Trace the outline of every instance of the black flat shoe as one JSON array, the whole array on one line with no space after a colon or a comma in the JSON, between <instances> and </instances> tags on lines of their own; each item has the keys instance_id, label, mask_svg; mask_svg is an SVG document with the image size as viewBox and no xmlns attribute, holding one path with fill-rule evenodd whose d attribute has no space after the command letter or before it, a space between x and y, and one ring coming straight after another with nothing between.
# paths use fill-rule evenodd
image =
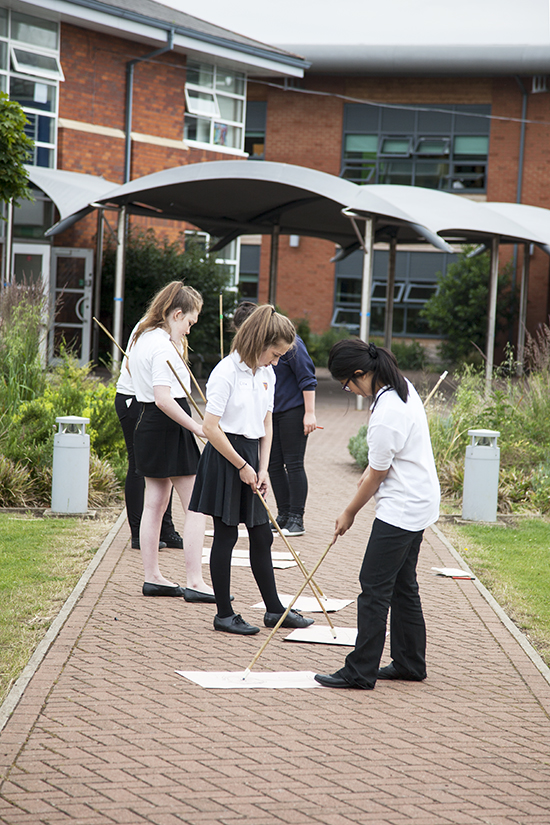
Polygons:
<instances>
[{"instance_id":1,"label":"black flat shoe","mask_svg":"<svg viewBox=\"0 0 550 825\"><path fill-rule=\"evenodd\" d=\"M377 679L380 680L393 680L416 681L422 681L427 677L418 677L409 673L403 674L396 669L394 663L392 663L378 670Z\"/></svg>"},{"instance_id":2,"label":"black flat shoe","mask_svg":"<svg viewBox=\"0 0 550 825\"><path fill-rule=\"evenodd\" d=\"M183 549L183 541L182 537L178 532L174 530L173 532L161 536L161 541L166 547L174 549Z\"/></svg>"},{"instance_id":3,"label":"black flat shoe","mask_svg":"<svg viewBox=\"0 0 550 825\"><path fill-rule=\"evenodd\" d=\"M370 686L368 687L350 683L338 672L331 675L316 674L314 678L319 683L324 686L333 688L372 690L374 686Z\"/></svg>"},{"instance_id":4,"label":"black flat shoe","mask_svg":"<svg viewBox=\"0 0 550 825\"><path fill-rule=\"evenodd\" d=\"M216 603L215 595L196 590L189 588L184 588L183 596L185 601L192 603L207 603L212 604ZM230 601L234 601L234 596L230 595Z\"/></svg>"},{"instance_id":5,"label":"black flat shoe","mask_svg":"<svg viewBox=\"0 0 550 825\"><path fill-rule=\"evenodd\" d=\"M260 632L260 628L249 624L244 620L240 614L232 614L231 616L223 618L216 615L213 622L215 630L240 635L253 635Z\"/></svg>"},{"instance_id":6,"label":"black flat shoe","mask_svg":"<svg viewBox=\"0 0 550 825\"><path fill-rule=\"evenodd\" d=\"M314 619L307 618L303 616L296 610L290 610L281 626L283 628L305 628L314 623ZM275 627L280 618L284 614L280 613L272 613L266 612L264 616L264 625L271 628Z\"/></svg>"},{"instance_id":7,"label":"black flat shoe","mask_svg":"<svg viewBox=\"0 0 550 825\"><path fill-rule=\"evenodd\" d=\"M351 684L341 676L337 674L330 675L316 674L314 678L319 683L324 686L334 688L345 688L349 689L355 686Z\"/></svg>"},{"instance_id":8,"label":"black flat shoe","mask_svg":"<svg viewBox=\"0 0 550 825\"><path fill-rule=\"evenodd\" d=\"M184 595L184 590L180 585L168 586L145 582L142 589L142 593L144 596L159 597L180 597Z\"/></svg>"}]
</instances>

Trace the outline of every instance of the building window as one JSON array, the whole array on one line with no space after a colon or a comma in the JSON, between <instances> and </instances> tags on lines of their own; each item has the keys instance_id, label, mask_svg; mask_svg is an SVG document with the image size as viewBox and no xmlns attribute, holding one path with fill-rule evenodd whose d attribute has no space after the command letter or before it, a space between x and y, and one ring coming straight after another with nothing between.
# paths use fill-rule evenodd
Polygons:
<instances>
[{"instance_id":1,"label":"building window","mask_svg":"<svg viewBox=\"0 0 550 825\"><path fill-rule=\"evenodd\" d=\"M186 109L184 128L184 138L187 142L217 147L224 147L243 151L246 101L246 75L207 64L201 64L190 62L187 66L186 85L185 89Z\"/></svg>"},{"instance_id":2,"label":"building window","mask_svg":"<svg viewBox=\"0 0 550 825\"><path fill-rule=\"evenodd\" d=\"M0 90L8 93L11 99L20 103L27 117L26 133L34 142L34 149L28 163L38 166L56 168L56 156L58 101L59 82L64 80L59 54L59 27L57 23L14 11L0 9Z\"/></svg>"},{"instance_id":3,"label":"building window","mask_svg":"<svg viewBox=\"0 0 550 825\"><path fill-rule=\"evenodd\" d=\"M491 106L486 105L445 105L445 113L437 110L443 107L423 106L420 112L411 107L394 109L368 104L345 104L342 169L341 176L358 184L374 183L412 185L449 191L485 192L489 139Z\"/></svg>"},{"instance_id":4,"label":"building window","mask_svg":"<svg viewBox=\"0 0 550 825\"><path fill-rule=\"evenodd\" d=\"M215 253L215 263L223 267L230 275L230 287L236 287L238 280L240 252L240 239L235 239L226 246ZM208 249L216 243L219 239L204 232L193 230L186 230L185 235L186 239L191 239L204 249L205 255L208 255Z\"/></svg>"},{"instance_id":5,"label":"building window","mask_svg":"<svg viewBox=\"0 0 550 825\"><path fill-rule=\"evenodd\" d=\"M420 313L424 304L437 290L437 274L445 271L450 264L456 261L456 256L448 253L416 251L397 251L396 256L396 280L394 286L394 310L392 335L397 336L434 337ZM359 332L363 256L361 252L356 252L336 265L335 298L332 326L344 326L354 333ZM371 298L371 315L370 332L374 335L384 335L387 277L389 252L384 250L374 250L373 279Z\"/></svg>"},{"instance_id":6,"label":"building window","mask_svg":"<svg viewBox=\"0 0 550 825\"><path fill-rule=\"evenodd\" d=\"M242 299L254 302L258 302L258 290L260 267L260 261L261 245L242 242L241 249L239 276L239 294Z\"/></svg>"},{"instance_id":7,"label":"building window","mask_svg":"<svg viewBox=\"0 0 550 825\"><path fill-rule=\"evenodd\" d=\"M248 101L247 106L245 132L245 142L244 146L245 150L248 154L250 160L263 160L265 157L265 141L267 109L267 102L253 101Z\"/></svg>"}]
</instances>

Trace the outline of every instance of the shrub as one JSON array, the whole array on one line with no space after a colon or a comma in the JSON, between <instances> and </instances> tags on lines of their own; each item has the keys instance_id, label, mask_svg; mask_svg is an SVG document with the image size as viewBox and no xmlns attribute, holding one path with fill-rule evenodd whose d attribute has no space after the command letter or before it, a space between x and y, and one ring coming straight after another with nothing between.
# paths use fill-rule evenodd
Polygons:
<instances>
[{"instance_id":1,"label":"shrub","mask_svg":"<svg viewBox=\"0 0 550 825\"><path fill-rule=\"evenodd\" d=\"M348 443L348 449L353 458L360 469L365 469L368 463L368 449L366 437L367 433L367 425L360 426L361 427L356 435L351 437Z\"/></svg>"},{"instance_id":2,"label":"shrub","mask_svg":"<svg viewBox=\"0 0 550 825\"><path fill-rule=\"evenodd\" d=\"M419 371L425 368L427 361L426 351L424 347L416 341L409 343L394 339L392 342L391 349L397 360L400 370L406 370Z\"/></svg>"},{"instance_id":3,"label":"shrub","mask_svg":"<svg viewBox=\"0 0 550 825\"><path fill-rule=\"evenodd\" d=\"M351 337L349 331L344 327L333 327L321 334L311 333L309 322L305 317L294 321L298 335L302 338L312 360L317 367L326 367L328 363L328 357L333 344L340 340Z\"/></svg>"}]
</instances>

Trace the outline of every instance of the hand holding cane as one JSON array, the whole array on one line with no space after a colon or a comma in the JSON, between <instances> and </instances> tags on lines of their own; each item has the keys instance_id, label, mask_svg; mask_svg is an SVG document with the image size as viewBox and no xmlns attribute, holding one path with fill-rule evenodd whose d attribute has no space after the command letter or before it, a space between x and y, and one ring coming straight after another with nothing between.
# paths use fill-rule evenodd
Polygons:
<instances>
[{"instance_id":1,"label":"hand holding cane","mask_svg":"<svg viewBox=\"0 0 550 825\"><path fill-rule=\"evenodd\" d=\"M333 545L336 539L333 539L323 553L310 574L309 574L299 590L274 627L244 672L243 681L249 675L252 668L263 652L277 631L284 621L293 606L308 584L312 581L313 576L324 560L330 549Z\"/></svg>"},{"instance_id":2,"label":"hand holding cane","mask_svg":"<svg viewBox=\"0 0 550 825\"><path fill-rule=\"evenodd\" d=\"M262 502L266 510L271 521L276 528L296 562L300 568L306 580L309 574L298 553L293 548L285 536L282 532L280 527L270 510L269 506L261 494L256 488L256 493ZM323 612L331 629L332 637L336 638L337 634L333 624L321 600L321 599L326 598L317 583L311 578L309 585L311 590Z\"/></svg>"},{"instance_id":3,"label":"hand holding cane","mask_svg":"<svg viewBox=\"0 0 550 825\"><path fill-rule=\"evenodd\" d=\"M202 414L196 403L187 389L179 377L176 371L168 359L167 364L179 383L186 393L188 398L193 405L200 417L203 418ZM198 435L196 436L201 443L206 444L206 441Z\"/></svg>"}]
</instances>

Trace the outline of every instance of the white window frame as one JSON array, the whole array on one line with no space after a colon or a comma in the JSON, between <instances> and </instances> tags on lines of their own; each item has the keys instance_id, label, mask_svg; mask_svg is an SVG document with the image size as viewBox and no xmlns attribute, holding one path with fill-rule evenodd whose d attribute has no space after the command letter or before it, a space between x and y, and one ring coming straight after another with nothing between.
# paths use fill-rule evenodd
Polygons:
<instances>
[{"instance_id":1,"label":"white window frame","mask_svg":"<svg viewBox=\"0 0 550 825\"><path fill-rule=\"evenodd\" d=\"M243 94L220 91L216 85L217 73L227 71L223 67L219 67L215 64L208 64L199 62L195 65L207 66L212 69L212 86L204 86L186 81L185 89L186 113L193 117L197 117L209 122L210 126L209 133L209 141L201 141L185 138L185 142L190 145L222 152L242 155L246 155L244 148L246 116L246 98L247 76L242 72L233 72L237 75L242 76L243 84ZM240 145L236 147L214 142L215 128L217 124L233 127L240 130L241 139ZM240 101L242 105L242 121L232 120L222 117L217 97L222 97ZM215 105L216 113L212 114L205 113L190 99L189 90L212 96Z\"/></svg>"},{"instance_id":2,"label":"white window frame","mask_svg":"<svg viewBox=\"0 0 550 825\"><path fill-rule=\"evenodd\" d=\"M29 49L28 46L24 47L16 43L11 43L9 47L10 57L13 63L16 73L32 75L33 76L53 80L65 80L64 76L58 55L35 49ZM20 61L16 53L18 51L30 54L34 54L49 58L55 62L57 69L51 70L31 66Z\"/></svg>"}]
</instances>

